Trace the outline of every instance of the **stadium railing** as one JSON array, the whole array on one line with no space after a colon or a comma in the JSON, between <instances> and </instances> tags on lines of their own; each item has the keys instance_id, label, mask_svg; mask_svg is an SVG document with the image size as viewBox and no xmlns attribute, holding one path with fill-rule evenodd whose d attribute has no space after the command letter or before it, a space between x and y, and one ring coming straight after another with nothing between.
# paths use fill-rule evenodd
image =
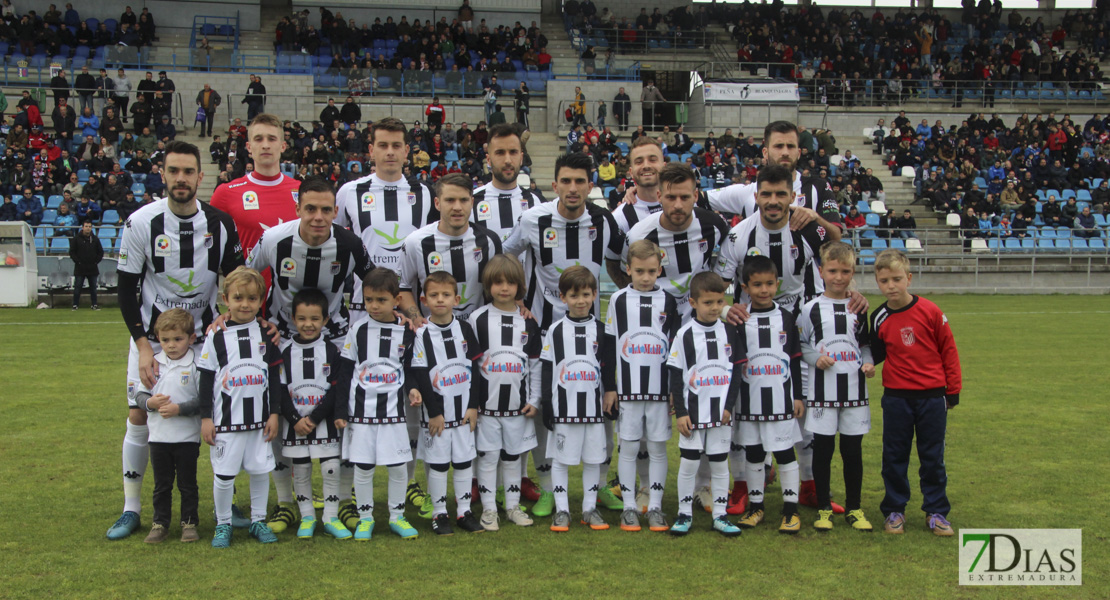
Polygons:
<instances>
[{"instance_id":1,"label":"stadium railing","mask_svg":"<svg viewBox=\"0 0 1110 600\"><path fill-rule=\"evenodd\" d=\"M434 70L422 71L399 69L363 69L335 68L319 64L305 64L301 66L288 66L283 60L284 55L278 55L278 72L300 72L313 74L315 91L322 93L352 94L358 96L378 96L429 97L433 95L478 98L484 94L482 79L491 76L489 72L472 71L468 72ZM555 77L552 71L522 69L495 73L504 93L499 101L506 111L520 82L524 81L533 95L546 95L547 82Z\"/></svg>"},{"instance_id":2,"label":"stadium railing","mask_svg":"<svg viewBox=\"0 0 1110 600\"><path fill-rule=\"evenodd\" d=\"M419 114L423 115L425 106L430 102L431 94L424 94L403 98L398 95L377 94L372 104L366 101L370 96L354 96L362 112L362 121L390 116L395 116L407 120L412 117L414 107L419 108ZM314 96L267 93L266 98L270 101L280 99L292 102L292 110L282 110L282 118L307 124L319 120L319 115L326 103ZM217 113L217 120L227 119L228 124L238 118L247 121L248 105L242 103L245 94L237 92L224 94L224 103L220 106L227 109ZM472 98L468 104L460 104L457 96L441 95L440 100L446 110L446 122L457 123L472 119L466 116L457 116L456 111L461 109L482 110L480 104L475 104ZM513 96L507 92L500 103L509 123L514 119ZM336 92L336 106L341 109L347 90L331 90ZM532 104L531 113L533 120L545 108ZM326 90L316 89L321 93L327 93Z\"/></svg>"},{"instance_id":3,"label":"stadium railing","mask_svg":"<svg viewBox=\"0 0 1110 600\"><path fill-rule=\"evenodd\" d=\"M654 30L646 30L611 28L593 28L589 29L573 26L568 18L564 16L564 26L572 47L579 52L586 50L587 46L592 46L598 54L603 55L610 48L617 52L677 53L694 50L704 52L719 40L717 32L692 30L677 31L673 29L664 34Z\"/></svg>"},{"instance_id":4,"label":"stadium railing","mask_svg":"<svg viewBox=\"0 0 1110 600\"><path fill-rule=\"evenodd\" d=\"M888 86L889 79L867 79L861 89L853 88L847 93L826 80L797 79L803 103L839 106L876 106L899 105L908 101L938 104L953 104L958 100L971 106L986 105L993 95L993 105L1022 107L1046 104L1056 107L1102 103L1107 98L1098 82L1045 81L1028 82L1016 81L996 81L985 87L983 80L901 80L902 92L892 92Z\"/></svg>"},{"instance_id":5,"label":"stadium railing","mask_svg":"<svg viewBox=\"0 0 1110 600\"><path fill-rule=\"evenodd\" d=\"M216 16L198 15L194 16L190 34L190 48L196 48L198 39L208 37L210 41L220 41L231 42L235 50L239 49L240 35L240 14L237 10L235 16Z\"/></svg>"},{"instance_id":6,"label":"stadium railing","mask_svg":"<svg viewBox=\"0 0 1110 600\"><path fill-rule=\"evenodd\" d=\"M23 90L38 88L43 95L44 100L40 104L40 109L47 131L53 133L54 129L51 117L52 107L51 109L52 96L47 83L23 81L0 84L0 88L11 88L10 91L6 89L0 89L0 93L6 94L8 101L8 107L7 114L14 114ZM181 92L174 92L172 96L171 113L171 121L177 126L182 127L191 126L193 121L186 122L184 117L185 111ZM72 141L72 148L64 148L71 152L75 152L77 147L84 141L84 137L80 133L81 128L77 127L75 131L75 137ZM80 105L75 91L71 90L70 104L80 117ZM190 107L190 118L193 114L192 105ZM152 119L152 127L156 125ZM132 132L129 128L126 132Z\"/></svg>"}]
</instances>

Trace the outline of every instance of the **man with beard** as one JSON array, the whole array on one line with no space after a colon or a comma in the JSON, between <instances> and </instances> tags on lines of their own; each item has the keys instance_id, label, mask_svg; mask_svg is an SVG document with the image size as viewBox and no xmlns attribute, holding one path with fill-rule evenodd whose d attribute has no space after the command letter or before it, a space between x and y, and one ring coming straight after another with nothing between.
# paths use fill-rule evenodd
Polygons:
<instances>
[{"instance_id":1,"label":"man with beard","mask_svg":"<svg viewBox=\"0 0 1110 600\"><path fill-rule=\"evenodd\" d=\"M489 183L474 190L473 221L498 234L502 242L508 239L512 231L516 226L522 213L542 201L529 190L519 188L517 180L523 160L523 147L519 134L511 125L501 124L490 129L488 144L487 161L493 178Z\"/></svg>"}]
</instances>

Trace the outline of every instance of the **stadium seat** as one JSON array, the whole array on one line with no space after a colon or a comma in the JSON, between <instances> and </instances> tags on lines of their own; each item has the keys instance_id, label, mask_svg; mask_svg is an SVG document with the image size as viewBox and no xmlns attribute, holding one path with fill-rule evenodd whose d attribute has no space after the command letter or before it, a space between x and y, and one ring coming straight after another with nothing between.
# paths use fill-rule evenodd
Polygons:
<instances>
[{"instance_id":1,"label":"stadium seat","mask_svg":"<svg viewBox=\"0 0 1110 600\"><path fill-rule=\"evenodd\" d=\"M1076 195L1077 201L1086 202L1091 202L1092 199L1090 191L1086 190L1077 190Z\"/></svg>"},{"instance_id":2,"label":"stadium seat","mask_svg":"<svg viewBox=\"0 0 1110 600\"><path fill-rule=\"evenodd\" d=\"M1036 243L1034 239L1028 237L1021 239L1021 247L1023 251L1034 251L1036 248Z\"/></svg>"},{"instance_id":3,"label":"stadium seat","mask_svg":"<svg viewBox=\"0 0 1110 600\"><path fill-rule=\"evenodd\" d=\"M63 236L59 236L57 237L51 238L50 247L50 254L69 254L70 238Z\"/></svg>"},{"instance_id":4,"label":"stadium seat","mask_svg":"<svg viewBox=\"0 0 1110 600\"><path fill-rule=\"evenodd\" d=\"M56 209L62 204L63 200L63 196L59 195L53 195L48 198L46 205L46 209Z\"/></svg>"},{"instance_id":5,"label":"stadium seat","mask_svg":"<svg viewBox=\"0 0 1110 600\"><path fill-rule=\"evenodd\" d=\"M914 238L910 238L905 240L905 247L907 252L922 252L924 251L921 243L919 239Z\"/></svg>"},{"instance_id":6,"label":"stadium seat","mask_svg":"<svg viewBox=\"0 0 1110 600\"><path fill-rule=\"evenodd\" d=\"M101 223L105 225L112 225L119 224L121 220L118 212L114 209L109 209L103 212L101 219Z\"/></svg>"},{"instance_id":7,"label":"stadium seat","mask_svg":"<svg viewBox=\"0 0 1110 600\"><path fill-rule=\"evenodd\" d=\"M1050 238L1054 239L1056 236L1056 229L1050 226L1045 226L1040 229L1038 233L1038 238Z\"/></svg>"},{"instance_id":8,"label":"stadium seat","mask_svg":"<svg viewBox=\"0 0 1110 600\"><path fill-rule=\"evenodd\" d=\"M868 213L865 218L867 226L872 227L878 227L880 223L880 215L873 213Z\"/></svg>"},{"instance_id":9,"label":"stadium seat","mask_svg":"<svg viewBox=\"0 0 1110 600\"><path fill-rule=\"evenodd\" d=\"M1104 241L1100 238L1092 238L1087 240L1088 246L1091 251L1105 251L1107 247Z\"/></svg>"},{"instance_id":10,"label":"stadium seat","mask_svg":"<svg viewBox=\"0 0 1110 600\"><path fill-rule=\"evenodd\" d=\"M859 255L861 264L866 265L873 265L875 261L876 257L875 251L870 249L861 250Z\"/></svg>"},{"instance_id":11,"label":"stadium seat","mask_svg":"<svg viewBox=\"0 0 1110 600\"><path fill-rule=\"evenodd\" d=\"M886 239L882 238L877 238L872 240L871 247L873 249L880 250L888 248L888 244Z\"/></svg>"},{"instance_id":12,"label":"stadium seat","mask_svg":"<svg viewBox=\"0 0 1110 600\"><path fill-rule=\"evenodd\" d=\"M141 198L141 197L145 192L145 185L142 183L135 183L131 185L131 190L134 195Z\"/></svg>"},{"instance_id":13,"label":"stadium seat","mask_svg":"<svg viewBox=\"0 0 1110 600\"><path fill-rule=\"evenodd\" d=\"M870 204L867 201L861 200L856 204L856 207L861 214L868 214L872 212Z\"/></svg>"},{"instance_id":14,"label":"stadium seat","mask_svg":"<svg viewBox=\"0 0 1110 600\"><path fill-rule=\"evenodd\" d=\"M1004 240L1005 244L1005 250L1009 252L1021 251L1021 244L1019 239L1012 238L1008 238Z\"/></svg>"},{"instance_id":15,"label":"stadium seat","mask_svg":"<svg viewBox=\"0 0 1110 600\"><path fill-rule=\"evenodd\" d=\"M892 238L889 242L889 247L893 249L902 250L906 250L905 241L900 238Z\"/></svg>"},{"instance_id":16,"label":"stadium seat","mask_svg":"<svg viewBox=\"0 0 1110 600\"><path fill-rule=\"evenodd\" d=\"M44 224L52 224L56 219L57 215L57 211L54 209L46 209L43 211L42 222Z\"/></svg>"},{"instance_id":17,"label":"stadium seat","mask_svg":"<svg viewBox=\"0 0 1110 600\"><path fill-rule=\"evenodd\" d=\"M884 202L880 200L875 200L870 203L870 210L875 213L885 215L887 211L887 207L886 207Z\"/></svg>"},{"instance_id":18,"label":"stadium seat","mask_svg":"<svg viewBox=\"0 0 1110 600\"><path fill-rule=\"evenodd\" d=\"M996 238L992 238L987 241L987 247L992 253L996 253L1001 252L1003 246L1002 241Z\"/></svg>"},{"instance_id":19,"label":"stadium seat","mask_svg":"<svg viewBox=\"0 0 1110 600\"><path fill-rule=\"evenodd\" d=\"M951 227L959 227L961 222L960 215L955 213L949 213L946 218L946 224Z\"/></svg>"},{"instance_id":20,"label":"stadium seat","mask_svg":"<svg viewBox=\"0 0 1110 600\"><path fill-rule=\"evenodd\" d=\"M987 243L987 240L977 238L970 240L970 251L973 253L979 253L988 252L989 250Z\"/></svg>"},{"instance_id":21,"label":"stadium seat","mask_svg":"<svg viewBox=\"0 0 1110 600\"><path fill-rule=\"evenodd\" d=\"M1103 214L1095 214L1094 216L1096 227L1107 227L1107 220Z\"/></svg>"},{"instance_id":22,"label":"stadium seat","mask_svg":"<svg viewBox=\"0 0 1110 600\"><path fill-rule=\"evenodd\" d=\"M1051 252L1056 250L1054 240L1050 239L1042 239L1044 238L1036 240L1036 247L1038 252Z\"/></svg>"},{"instance_id":23,"label":"stadium seat","mask_svg":"<svg viewBox=\"0 0 1110 600\"><path fill-rule=\"evenodd\" d=\"M1066 200L1070 198L1076 197L1076 191L1071 189L1062 190L1062 196L1059 198L1062 200Z\"/></svg>"}]
</instances>

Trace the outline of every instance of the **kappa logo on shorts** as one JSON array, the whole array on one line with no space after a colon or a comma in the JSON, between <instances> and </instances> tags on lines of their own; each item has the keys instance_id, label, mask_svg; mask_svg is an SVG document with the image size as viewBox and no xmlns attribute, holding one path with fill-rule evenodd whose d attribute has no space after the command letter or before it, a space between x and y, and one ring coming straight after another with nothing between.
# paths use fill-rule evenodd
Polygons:
<instances>
[{"instance_id":1,"label":"kappa logo on shorts","mask_svg":"<svg viewBox=\"0 0 1110 600\"><path fill-rule=\"evenodd\" d=\"M558 451L563 451L564 449L566 439L564 434L557 434L556 443Z\"/></svg>"}]
</instances>

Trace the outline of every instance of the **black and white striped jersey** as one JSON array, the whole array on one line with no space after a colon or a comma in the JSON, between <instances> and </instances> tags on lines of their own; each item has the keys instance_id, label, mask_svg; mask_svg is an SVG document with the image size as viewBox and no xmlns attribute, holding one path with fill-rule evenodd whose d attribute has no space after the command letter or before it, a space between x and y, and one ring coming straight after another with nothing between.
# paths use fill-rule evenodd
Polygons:
<instances>
[{"instance_id":1,"label":"black and white striped jersey","mask_svg":"<svg viewBox=\"0 0 1110 600\"><path fill-rule=\"evenodd\" d=\"M270 368L282 365L281 352L264 332L257 321L243 324L228 321L226 329L214 332L204 343L197 365L199 370L211 372L215 377L212 393L211 417L217 433L247 431L262 428L271 414L276 412L280 398L270 398ZM202 416L207 416L207 407L202 406Z\"/></svg>"},{"instance_id":2,"label":"black and white striped jersey","mask_svg":"<svg viewBox=\"0 0 1110 600\"><path fill-rule=\"evenodd\" d=\"M159 314L173 308L183 308L195 319L197 340L203 340L208 327L219 314L217 304L219 288L218 277L221 272L225 274L244 264L242 248L232 219L226 214L196 199L197 212L189 218L180 218L170 211L167 200L160 200L141 208L130 216L124 225L117 269L121 272L141 275L141 319L149 339L156 340L153 328Z\"/></svg>"},{"instance_id":3,"label":"black and white striped jersey","mask_svg":"<svg viewBox=\"0 0 1110 600\"><path fill-rule=\"evenodd\" d=\"M824 227L812 222L800 231L791 231L788 226L778 230L766 230L757 214L746 219L731 229L726 240L722 243L715 271L722 277L740 284L745 257L763 255L769 257L775 265L779 275L779 288L774 301L796 314L804 302L822 292L824 288L818 272L819 262L818 249L829 237ZM738 301L744 303L751 302L746 293L741 293Z\"/></svg>"},{"instance_id":4,"label":"black and white striped jersey","mask_svg":"<svg viewBox=\"0 0 1110 600\"><path fill-rule=\"evenodd\" d=\"M676 417L689 416L693 429L702 429L721 426L724 411L732 412L735 399L736 379L740 377L740 371L745 358L744 349L736 328L721 321L706 324L693 318L679 329L666 362L673 378L670 388L675 392L674 406Z\"/></svg>"},{"instance_id":5,"label":"black and white striped jersey","mask_svg":"<svg viewBox=\"0 0 1110 600\"><path fill-rule=\"evenodd\" d=\"M296 328L292 318L292 298L301 289L320 289L329 300L329 309L325 337L329 342L344 337L349 327L349 313L343 302L344 284L352 274L359 279L374 267L360 237L333 223L331 236L320 246L309 246L298 232L301 220L297 219L274 227L264 232L257 245L250 253L249 266L261 272L268 268L272 270L272 283L267 301L267 312L275 321L284 339L289 339L296 335Z\"/></svg>"},{"instance_id":6,"label":"black and white striped jersey","mask_svg":"<svg viewBox=\"0 0 1110 600\"><path fill-rule=\"evenodd\" d=\"M868 405L867 381L860 369L864 363L873 363L870 349L869 328L867 317L848 311L848 299L838 300L822 295L805 304L798 319L801 347L806 362L813 365L820 356L827 356L837 362L828 369L823 370L810 367L808 378L807 405L813 407L828 407L835 408Z\"/></svg>"},{"instance_id":7,"label":"black and white striped jersey","mask_svg":"<svg viewBox=\"0 0 1110 600\"><path fill-rule=\"evenodd\" d=\"M794 200L792 205L811 209L830 224L841 225L842 219L834 194L828 182L820 177L804 177L796 170L793 181ZM720 188L708 190L702 193L706 204L714 211L738 215L744 219L758 212L758 205L756 201L757 182L742 184L735 184Z\"/></svg>"},{"instance_id":8,"label":"black and white striped jersey","mask_svg":"<svg viewBox=\"0 0 1110 600\"><path fill-rule=\"evenodd\" d=\"M616 350L616 389L620 401L667 401L669 392L665 365L672 340L682 322L674 298L657 286L650 292L640 292L629 286L619 290L610 297L605 322L605 334L611 338L613 346Z\"/></svg>"},{"instance_id":9,"label":"black and white striped jersey","mask_svg":"<svg viewBox=\"0 0 1110 600\"><path fill-rule=\"evenodd\" d=\"M574 424L603 423L603 369L613 369L610 347L605 343L602 323L593 317L578 320L565 316L551 326L545 336L541 356L543 373L542 394L543 402L551 402L555 422Z\"/></svg>"},{"instance_id":10,"label":"black and white striped jersey","mask_svg":"<svg viewBox=\"0 0 1110 600\"><path fill-rule=\"evenodd\" d=\"M348 228L361 238L375 266L390 268L400 274L401 248L407 236L421 227L439 220L439 213L435 207L433 194L427 186L414 180L401 179L395 182L384 182L375 173L342 185L336 196L337 212L335 223ZM351 301L352 309L362 310L362 286L355 286Z\"/></svg>"},{"instance_id":11,"label":"black and white striped jersey","mask_svg":"<svg viewBox=\"0 0 1110 600\"><path fill-rule=\"evenodd\" d=\"M423 284L429 274L438 271L449 272L456 280L460 302L454 309L457 317L464 319L485 302L481 278L481 274L489 260L502 251L499 236L480 225L471 224L462 236L451 236L439 230L439 221L423 227L409 235L402 246L400 279L401 291L411 292L418 303L423 290ZM425 316L429 314L421 303Z\"/></svg>"},{"instance_id":12,"label":"black and white striped jersey","mask_svg":"<svg viewBox=\"0 0 1110 600\"><path fill-rule=\"evenodd\" d=\"M310 342L302 342L295 338L284 342L282 346L282 383L284 390L282 412L284 419L282 424L281 441L284 446L303 446L336 443L341 438L334 424L333 414L335 393L334 387L338 385L339 363L339 349L321 336ZM318 426L306 436L298 436L293 427L302 417L310 417Z\"/></svg>"},{"instance_id":13,"label":"black and white striped jersey","mask_svg":"<svg viewBox=\"0 0 1110 600\"><path fill-rule=\"evenodd\" d=\"M663 251L662 272L657 282L662 289L675 298L683 324L693 317L689 302L689 286L691 278L698 273L713 270L713 258L717 248L726 238L729 230L726 222L717 214L701 208L694 208L692 221L684 232L673 232L660 225L661 213L652 215L636 224L628 234L622 257L622 263L627 264L630 243L643 239L654 242Z\"/></svg>"},{"instance_id":14,"label":"black and white striped jersey","mask_svg":"<svg viewBox=\"0 0 1110 600\"><path fill-rule=\"evenodd\" d=\"M801 355L798 332L795 319L785 307L775 304L769 309L754 309L749 306L750 316L738 330L740 340L745 349L746 361L743 367L743 382L736 419L751 421L777 421L793 419L793 400L804 398L801 376Z\"/></svg>"},{"instance_id":15,"label":"black and white striped jersey","mask_svg":"<svg viewBox=\"0 0 1110 600\"><path fill-rule=\"evenodd\" d=\"M446 429L462 425L467 408L478 408L478 399L472 393L474 361L480 358L482 352L469 323L454 317L449 325L440 325L428 320L416 333L411 366L415 376L421 383L422 402L421 407L421 423L426 426L431 418L443 416Z\"/></svg>"},{"instance_id":16,"label":"black and white striped jersey","mask_svg":"<svg viewBox=\"0 0 1110 600\"><path fill-rule=\"evenodd\" d=\"M517 228L503 246L505 253L519 255L527 250L534 272L524 303L536 317L544 331L565 314L567 308L560 298L558 284L559 276L568 266L579 265L586 267L599 279L606 260L619 260L624 243L624 238L610 212L589 202L579 218L571 220L565 218L558 212L559 200L540 204L524 213ZM600 296L594 307L595 315L600 313Z\"/></svg>"},{"instance_id":17,"label":"black and white striped jersey","mask_svg":"<svg viewBox=\"0 0 1110 600\"><path fill-rule=\"evenodd\" d=\"M662 207L660 202L654 200L649 202L638 197L635 204L622 204L616 208L613 212L614 217L621 232L627 235L634 226L648 217L662 211Z\"/></svg>"},{"instance_id":18,"label":"black and white striped jersey","mask_svg":"<svg viewBox=\"0 0 1110 600\"><path fill-rule=\"evenodd\" d=\"M343 361L350 361L352 376L345 394L341 393L336 404L336 417L360 424L382 424L405 423L406 382L405 371L411 359L414 337L413 332L398 319L387 323L380 322L372 318L366 318L355 323L348 332L341 354Z\"/></svg>"},{"instance_id":19,"label":"black and white striped jersey","mask_svg":"<svg viewBox=\"0 0 1110 600\"><path fill-rule=\"evenodd\" d=\"M494 187L493 182L477 188L474 192L473 221L485 227L499 236L500 241L506 241L518 223L523 212L542 202L532 191L516 187L511 190L502 190Z\"/></svg>"},{"instance_id":20,"label":"black and white striped jersey","mask_svg":"<svg viewBox=\"0 0 1110 600\"><path fill-rule=\"evenodd\" d=\"M475 375L472 393L479 403L479 410L484 416L519 416L525 404L539 407L540 383L539 357L543 341L537 323L531 319L526 319L516 310L505 312L488 303L471 314L469 320L479 347L483 352L479 365L479 374Z\"/></svg>"}]
</instances>

